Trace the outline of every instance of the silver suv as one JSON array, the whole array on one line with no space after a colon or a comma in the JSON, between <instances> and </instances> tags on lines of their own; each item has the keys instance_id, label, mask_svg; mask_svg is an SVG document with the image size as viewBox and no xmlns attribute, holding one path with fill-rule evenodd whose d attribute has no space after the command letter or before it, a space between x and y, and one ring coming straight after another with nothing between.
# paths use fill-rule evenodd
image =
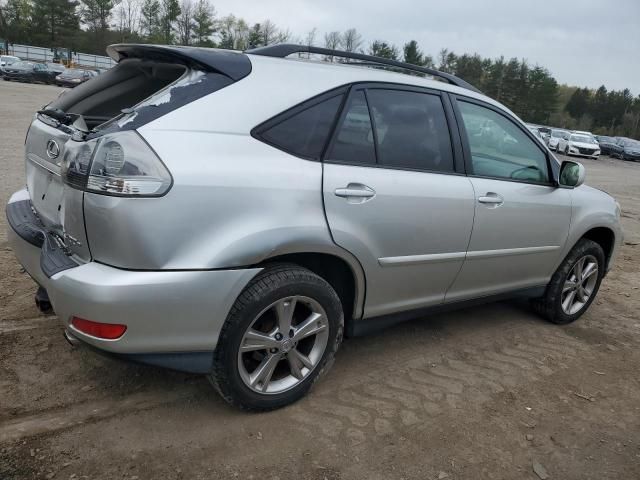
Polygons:
<instances>
[{"instance_id":1,"label":"silver suv","mask_svg":"<svg viewBox=\"0 0 640 480\"><path fill-rule=\"evenodd\" d=\"M58 98L36 114L25 141L27 188L12 195L6 210L14 254L40 286L36 299L44 310L51 304L64 326L67 340L141 362L207 375L226 401L245 409L264 410L285 406L303 396L332 363L344 334L353 336L449 306L525 295L542 316L559 325L576 320L589 307L606 272L610 269L622 239L619 205L607 194L584 185L584 168L576 162L559 162L513 113L456 77L441 72L364 55L291 45L278 45L244 52L145 45L114 45L107 50L119 65ZM341 65L299 59L301 52L345 58ZM395 71L369 67L374 63Z\"/></svg>"}]
</instances>

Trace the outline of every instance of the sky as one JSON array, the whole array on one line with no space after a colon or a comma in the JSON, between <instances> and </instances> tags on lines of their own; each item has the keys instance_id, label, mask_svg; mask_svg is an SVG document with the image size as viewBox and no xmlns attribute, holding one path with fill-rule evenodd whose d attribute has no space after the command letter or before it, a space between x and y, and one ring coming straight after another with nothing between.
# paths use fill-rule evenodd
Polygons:
<instances>
[{"instance_id":1,"label":"sky","mask_svg":"<svg viewBox=\"0 0 640 480\"><path fill-rule=\"evenodd\" d=\"M640 0L390 0L386 1L374 0L212 0L219 17L231 14L244 18L250 25L270 18L280 28L290 30L294 37L304 38L310 29L317 28L316 44L322 46L324 32L356 28L367 44L377 39L389 41L400 47L413 38L424 52L436 58L440 49L446 48L458 54L477 53L484 57L524 58L532 65L538 64L548 69L558 82L583 87L596 88L603 84L609 89L629 88L635 96L640 94Z\"/></svg>"}]
</instances>

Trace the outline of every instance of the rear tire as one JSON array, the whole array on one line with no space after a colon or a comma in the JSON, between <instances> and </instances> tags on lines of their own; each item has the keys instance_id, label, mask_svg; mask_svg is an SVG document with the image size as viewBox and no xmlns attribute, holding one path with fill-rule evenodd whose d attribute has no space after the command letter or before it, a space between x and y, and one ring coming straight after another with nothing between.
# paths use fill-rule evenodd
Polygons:
<instances>
[{"instance_id":1,"label":"rear tire","mask_svg":"<svg viewBox=\"0 0 640 480\"><path fill-rule=\"evenodd\" d=\"M330 368L343 337L344 321L342 307L339 297L329 283L309 270L292 264L276 264L266 268L251 281L236 300L221 331L214 354L212 372L208 377L215 388L228 403L245 410L256 411L272 410L291 404L304 396L321 376Z\"/></svg>"},{"instance_id":2,"label":"rear tire","mask_svg":"<svg viewBox=\"0 0 640 480\"><path fill-rule=\"evenodd\" d=\"M532 305L535 311L550 322L558 324L567 324L576 320L587 310L597 294L604 274L605 264L605 257L602 247L594 241L582 238L572 249L555 272L546 288L545 293L542 297L532 301Z\"/></svg>"}]
</instances>

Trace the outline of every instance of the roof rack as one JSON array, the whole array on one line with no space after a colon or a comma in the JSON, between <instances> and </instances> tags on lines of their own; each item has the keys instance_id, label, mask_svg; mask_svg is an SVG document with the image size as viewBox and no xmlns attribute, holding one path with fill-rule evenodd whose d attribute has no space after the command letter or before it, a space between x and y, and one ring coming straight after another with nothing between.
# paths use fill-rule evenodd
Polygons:
<instances>
[{"instance_id":1,"label":"roof rack","mask_svg":"<svg viewBox=\"0 0 640 480\"><path fill-rule=\"evenodd\" d=\"M380 57L373 56L354 52L349 52L305 45L287 44L276 44L247 50L245 53L272 57L283 58L296 53L306 53L360 60L367 63L349 62L352 64L358 64L362 65L373 66L372 64L383 66L390 66L406 70L423 73L431 76L440 78L453 85L480 93L478 89L469 83L451 74L429 68Z\"/></svg>"}]
</instances>

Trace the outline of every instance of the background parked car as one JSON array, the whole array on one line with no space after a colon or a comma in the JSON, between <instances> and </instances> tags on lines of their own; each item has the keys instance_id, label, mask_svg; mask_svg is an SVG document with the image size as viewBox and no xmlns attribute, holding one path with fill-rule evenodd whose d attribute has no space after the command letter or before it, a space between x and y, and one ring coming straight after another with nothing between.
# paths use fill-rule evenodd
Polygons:
<instances>
[{"instance_id":1,"label":"background parked car","mask_svg":"<svg viewBox=\"0 0 640 480\"><path fill-rule=\"evenodd\" d=\"M620 157L623 151L623 147L617 143L616 138L607 136L596 136L596 140L598 141L601 150L601 154L608 155L614 157Z\"/></svg>"},{"instance_id":2,"label":"background parked car","mask_svg":"<svg viewBox=\"0 0 640 480\"><path fill-rule=\"evenodd\" d=\"M546 143L539 130L537 126L527 124L527 127L542 143L546 144Z\"/></svg>"},{"instance_id":3,"label":"background parked car","mask_svg":"<svg viewBox=\"0 0 640 480\"><path fill-rule=\"evenodd\" d=\"M562 137L558 144L557 151L564 153L566 155L572 155L585 156L597 159L601 153L599 145L593 136L587 133L571 133L568 138Z\"/></svg>"},{"instance_id":4,"label":"background parked car","mask_svg":"<svg viewBox=\"0 0 640 480\"><path fill-rule=\"evenodd\" d=\"M623 150L618 154L618 157L624 160L640 161L640 141L623 137L618 139L618 143Z\"/></svg>"},{"instance_id":5,"label":"background parked car","mask_svg":"<svg viewBox=\"0 0 640 480\"><path fill-rule=\"evenodd\" d=\"M64 65L57 63L50 62L46 63L47 67L51 70L58 73L58 74L63 72L67 69Z\"/></svg>"},{"instance_id":6,"label":"background parked car","mask_svg":"<svg viewBox=\"0 0 640 480\"><path fill-rule=\"evenodd\" d=\"M563 139L568 140L570 133L569 131L560 129L552 129L550 134L548 146L550 150L558 151L558 145L560 140Z\"/></svg>"},{"instance_id":7,"label":"background parked car","mask_svg":"<svg viewBox=\"0 0 640 480\"><path fill-rule=\"evenodd\" d=\"M547 145L549 144L549 140L551 135L551 128L547 127L538 127L538 129L543 139Z\"/></svg>"},{"instance_id":8,"label":"background parked car","mask_svg":"<svg viewBox=\"0 0 640 480\"><path fill-rule=\"evenodd\" d=\"M56 85L67 87L74 87L96 76L95 72L79 69L67 69L63 72L55 77L55 81Z\"/></svg>"},{"instance_id":9,"label":"background parked car","mask_svg":"<svg viewBox=\"0 0 640 480\"><path fill-rule=\"evenodd\" d=\"M12 64L20 61L21 59L19 57L7 55L1 55L0 58L0 77L4 77L4 68Z\"/></svg>"},{"instance_id":10,"label":"background parked car","mask_svg":"<svg viewBox=\"0 0 640 480\"><path fill-rule=\"evenodd\" d=\"M19 61L21 62L16 62L7 67L4 67L4 72L3 79L8 81L10 80L30 83L39 82L50 84L54 83L57 72L52 71L44 64L27 61Z\"/></svg>"},{"instance_id":11,"label":"background parked car","mask_svg":"<svg viewBox=\"0 0 640 480\"><path fill-rule=\"evenodd\" d=\"M13 63L21 61L19 57L7 55L1 55L0 58L0 67L4 67L13 64Z\"/></svg>"}]
</instances>

